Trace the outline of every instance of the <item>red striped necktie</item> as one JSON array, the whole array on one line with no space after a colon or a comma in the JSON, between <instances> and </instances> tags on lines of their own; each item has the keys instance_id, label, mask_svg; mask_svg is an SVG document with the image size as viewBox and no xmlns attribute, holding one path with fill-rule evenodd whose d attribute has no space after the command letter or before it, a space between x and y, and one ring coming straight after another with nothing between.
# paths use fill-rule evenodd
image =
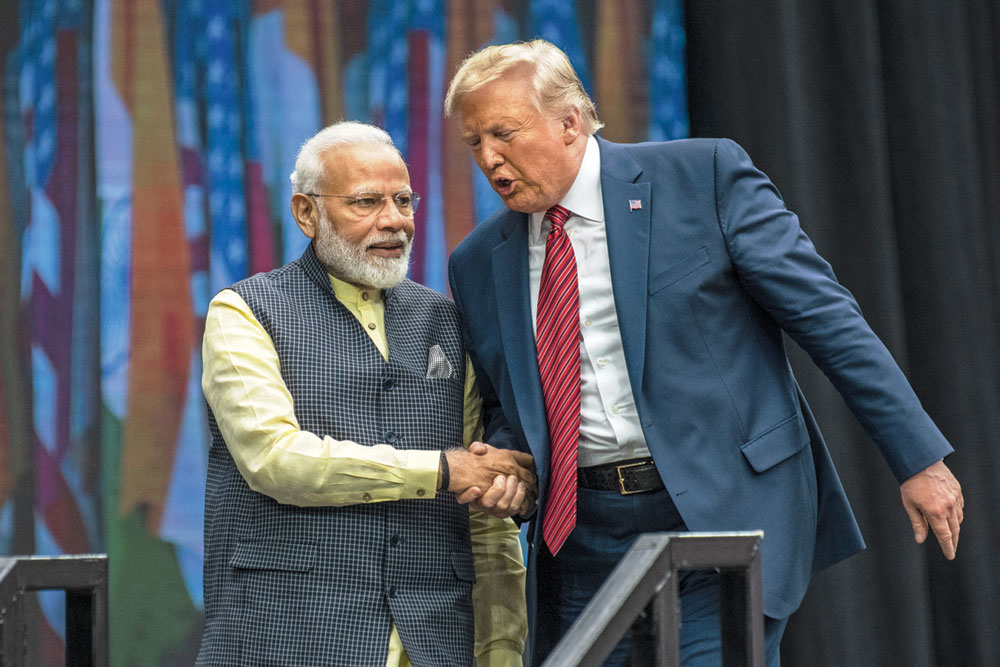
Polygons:
<instances>
[{"instance_id":1,"label":"red striped necktie","mask_svg":"<svg viewBox=\"0 0 1000 667\"><path fill-rule=\"evenodd\" d=\"M551 221L540 283L536 324L537 353L542 390L550 437L551 475L542 526L544 540L553 556L559 551L576 524L577 470L577 444L579 436L581 400L580 393L580 339L578 278L574 251L565 230L565 223L572 214L566 209L557 205L547 210L545 218Z\"/></svg>"}]
</instances>

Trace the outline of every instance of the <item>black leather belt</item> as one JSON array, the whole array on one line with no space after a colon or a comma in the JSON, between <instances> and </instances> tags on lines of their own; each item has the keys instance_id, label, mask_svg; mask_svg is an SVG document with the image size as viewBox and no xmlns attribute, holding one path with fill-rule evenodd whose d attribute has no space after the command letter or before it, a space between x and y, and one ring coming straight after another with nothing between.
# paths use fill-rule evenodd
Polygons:
<instances>
[{"instance_id":1,"label":"black leather belt","mask_svg":"<svg viewBox=\"0 0 1000 667\"><path fill-rule=\"evenodd\" d=\"M578 468L578 485L585 488L594 490L613 491L626 495L656 491L665 488L662 480L651 457L628 460L607 464Z\"/></svg>"}]
</instances>

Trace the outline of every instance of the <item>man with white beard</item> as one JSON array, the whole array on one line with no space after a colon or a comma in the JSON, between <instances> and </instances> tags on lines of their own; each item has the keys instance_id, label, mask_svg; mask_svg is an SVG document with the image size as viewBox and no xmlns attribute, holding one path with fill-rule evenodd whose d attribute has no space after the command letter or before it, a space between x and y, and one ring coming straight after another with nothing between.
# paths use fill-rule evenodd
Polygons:
<instances>
[{"instance_id":1,"label":"man with white beard","mask_svg":"<svg viewBox=\"0 0 1000 667\"><path fill-rule=\"evenodd\" d=\"M468 509L466 503L484 497L504 507L519 507L536 492L531 455L493 448L481 442L480 400L453 304L438 293L405 279L419 196L411 191L406 166L386 132L372 126L346 121L326 128L302 145L293 175L292 214L311 243L300 258L272 272L255 275L217 294L208 310L203 348L203 381L212 433L205 507L205 625L198 665L472 665L520 665L526 631L523 569L516 525Z\"/></svg>"}]
</instances>

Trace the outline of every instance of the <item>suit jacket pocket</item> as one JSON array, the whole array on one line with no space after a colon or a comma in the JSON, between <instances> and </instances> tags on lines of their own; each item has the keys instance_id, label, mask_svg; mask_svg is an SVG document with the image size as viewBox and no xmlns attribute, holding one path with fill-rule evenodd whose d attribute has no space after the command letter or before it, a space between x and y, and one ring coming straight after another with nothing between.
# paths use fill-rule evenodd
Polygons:
<instances>
[{"instance_id":1,"label":"suit jacket pocket","mask_svg":"<svg viewBox=\"0 0 1000 667\"><path fill-rule=\"evenodd\" d=\"M802 417L796 414L750 440L741 446L742 453L755 472L761 473L775 466L803 449L809 443L809 436Z\"/></svg>"},{"instance_id":2,"label":"suit jacket pocket","mask_svg":"<svg viewBox=\"0 0 1000 667\"><path fill-rule=\"evenodd\" d=\"M232 567L242 569L271 570L293 572L306 572L312 569L317 558L318 549L317 544L282 541L268 541L264 542L239 542L228 564Z\"/></svg>"},{"instance_id":3,"label":"suit jacket pocket","mask_svg":"<svg viewBox=\"0 0 1000 667\"><path fill-rule=\"evenodd\" d=\"M670 266L650 279L649 284L649 294L651 295L675 283L694 272L703 266L711 262L706 248L702 247L692 255Z\"/></svg>"},{"instance_id":4,"label":"suit jacket pocket","mask_svg":"<svg viewBox=\"0 0 1000 667\"><path fill-rule=\"evenodd\" d=\"M451 554L451 562L457 578L470 583L474 583L476 579L475 569L473 555L469 552L452 551Z\"/></svg>"}]
</instances>

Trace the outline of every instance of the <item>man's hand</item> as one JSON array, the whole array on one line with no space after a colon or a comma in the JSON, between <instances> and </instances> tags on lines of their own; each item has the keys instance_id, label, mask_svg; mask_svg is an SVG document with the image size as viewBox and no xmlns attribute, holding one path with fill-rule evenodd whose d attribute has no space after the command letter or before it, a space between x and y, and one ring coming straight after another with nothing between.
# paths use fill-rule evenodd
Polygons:
<instances>
[{"instance_id":1,"label":"man's hand","mask_svg":"<svg viewBox=\"0 0 1000 667\"><path fill-rule=\"evenodd\" d=\"M937 537L945 557L950 560L955 558L959 536L960 526L964 517L964 500L959 483L943 461L938 461L902 483L900 488L903 504L910 518L916 542L923 543L928 535L928 525Z\"/></svg>"},{"instance_id":2,"label":"man's hand","mask_svg":"<svg viewBox=\"0 0 1000 667\"><path fill-rule=\"evenodd\" d=\"M537 480L534 473L534 462L531 454L510 450L498 449L482 442L475 442L466 450L450 450L446 451L451 479L449 489L457 493L458 503L472 503L474 507L492 516L504 518L517 514L527 514L534 506L537 495Z\"/></svg>"}]
</instances>

